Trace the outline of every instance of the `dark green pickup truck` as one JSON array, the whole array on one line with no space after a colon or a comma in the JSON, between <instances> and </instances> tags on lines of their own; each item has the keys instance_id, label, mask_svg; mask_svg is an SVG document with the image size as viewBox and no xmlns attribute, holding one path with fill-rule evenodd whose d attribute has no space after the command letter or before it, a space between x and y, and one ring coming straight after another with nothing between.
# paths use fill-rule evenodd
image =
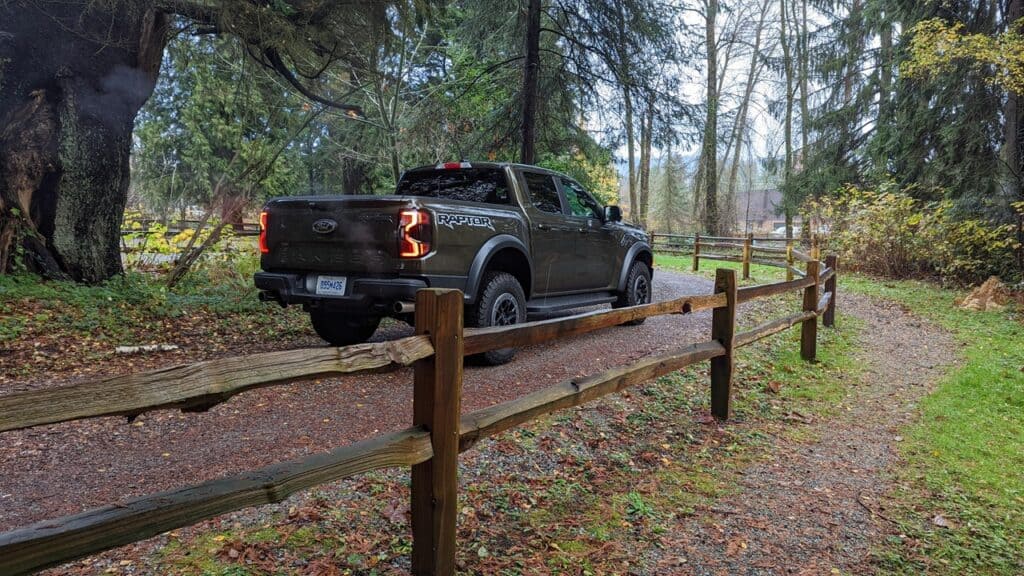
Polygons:
<instances>
[{"instance_id":1,"label":"dark green pickup truck","mask_svg":"<svg viewBox=\"0 0 1024 576\"><path fill-rule=\"evenodd\" d=\"M602 207L580 184L562 174L528 165L459 162L417 168L404 173L393 196L315 196L280 198L267 203L261 215L261 271L254 276L261 298L284 305L300 304L309 312L316 333L335 346L366 341L386 315L410 322L417 290L428 287L457 288L465 293L467 326L491 326L525 322L526 316L611 302L616 308L650 302L653 260L648 238L642 230L623 223L618 206ZM488 352L486 359L492 365L510 360L514 350Z\"/></svg>"}]
</instances>

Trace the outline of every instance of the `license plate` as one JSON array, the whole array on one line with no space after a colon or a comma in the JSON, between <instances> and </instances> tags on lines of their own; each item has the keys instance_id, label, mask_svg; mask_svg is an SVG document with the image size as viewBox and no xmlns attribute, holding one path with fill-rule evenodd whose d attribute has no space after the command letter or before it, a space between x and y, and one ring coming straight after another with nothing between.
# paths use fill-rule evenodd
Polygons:
<instances>
[{"instance_id":1,"label":"license plate","mask_svg":"<svg viewBox=\"0 0 1024 576\"><path fill-rule=\"evenodd\" d=\"M347 277L329 276L318 276L316 288L316 294L323 295L344 296L347 282Z\"/></svg>"}]
</instances>

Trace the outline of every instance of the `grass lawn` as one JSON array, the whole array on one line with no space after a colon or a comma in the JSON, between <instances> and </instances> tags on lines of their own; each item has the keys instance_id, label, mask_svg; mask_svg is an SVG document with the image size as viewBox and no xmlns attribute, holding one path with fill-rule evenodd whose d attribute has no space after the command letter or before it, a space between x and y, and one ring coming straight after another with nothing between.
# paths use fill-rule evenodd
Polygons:
<instances>
[{"instance_id":1,"label":"grass lawn","mask_svg":"<svg viewBox=\"0 0 1024 576\"><path fill-rule=\"evenodd\" d=\"M899 521L906 538L896 539L881 553L882 567L890 574L1024 574L1024 327L1020 311L978 312L961 310L954 305L955 292L924 283L880 281L847 275L840 280L842 289L897 301L915 313L950 330L961 344L961 360L922 402L918 421L906 430L902 452L909 466L899 472ZM951 525L942 528L933 522L939 514Z\"/></svg>"},{"instance_id":2,"label":"grass lawn","mask_svg":"<svg viewBox=\"0 0 1024 576\"><path fill-rule=\"evenodd\" d=\"M961 293L924 282L876 280L857 275L840 274L839 289L895 301L952 332L961 345L961 359L920 404L918 421L901 432L905 440L900 450L908 465L897 473L899 491L894 496L899 513L895 518L904 537L894 538L879 554L881 572L895 574L1024 574L1024 319L1021 311L979 312L959 310L953 301ZM692 257L657 254L656 266L685 271L692 271ZM781 269L751 265L752 283L776 281L785 276ZM739 269L738 263L702 261L700 274L712 278L716 267ZM937 526L945 520L951 527Z\"/></svg>"}]
</instances>

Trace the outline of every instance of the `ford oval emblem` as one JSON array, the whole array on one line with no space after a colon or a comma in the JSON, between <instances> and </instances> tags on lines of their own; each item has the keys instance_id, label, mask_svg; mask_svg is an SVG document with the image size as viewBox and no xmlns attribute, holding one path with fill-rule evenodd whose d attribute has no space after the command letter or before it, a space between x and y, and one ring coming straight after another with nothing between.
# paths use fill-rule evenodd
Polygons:
<instances>
[{"instance_id":1,"label":"ford oval emblem","mask_svg":"<svg viewBox=\"0 0 1024 576\"><path fill-rule=\"evenodd\" d=\"M314 222L312 226L313 231L320 234L328 234L334 231L337 227L337 221L330 219L321 219Z\"/></svg>"}]
</instances>

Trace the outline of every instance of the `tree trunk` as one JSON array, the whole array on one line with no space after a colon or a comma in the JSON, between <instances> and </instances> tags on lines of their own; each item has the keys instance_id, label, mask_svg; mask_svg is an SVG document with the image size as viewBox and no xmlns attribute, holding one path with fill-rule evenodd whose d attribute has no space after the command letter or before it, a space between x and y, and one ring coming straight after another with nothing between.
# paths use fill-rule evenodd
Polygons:
<instances>
[{"instance_id":1,"label":"tree trunk","mask_svg":"<svg viewBox=\"0 0 1024 576\"><path fill-rule=\"evenodd\" d=\"M727 224L731 227L735 225L738 220L735 202L740 160L743 140L746 130L749 106L754 87L758 79L761 57L760 52L764 25L769 9L769 2L765 0L762 4L760 17L755 31L755 35L744 93L737 116L733 137L734 151L727 186L726 200ZM745 217L743 229L744 233L748 232Z\"/></svg>"},{"instance_id":2,"label":"tree trunk","mask_svg":"<svg viewBox=\"0 0 1024 576\"><path fill-rule=\"evenodd\" d=\"M635 221L639 216L640 211L637 192L637 187L636 164L635 160L636 156L634 132L634 113L632 100L629 85L623 85L624 110L625 122L624 130L626 135L627 147L628 177L628 193L629 197L631 218Z\"/></svg>"},{"instance_id":3,"label":"tree trunk","mask_svg":"<svg viewBox=\"0 0 1024 576\"><path fill-rule=\"evenodd\" d=\"M129 182L129 154L134 118L153 90L167 37L166 17L140 2L119 6L116 12L87 3L39 3L14 1L0 4L0 138L0 253L2 270L10 270L18 243L24 249L26 267L49 277L97 283L121 272L120 230Z\"/></svg>"},{"instance_id":4,"label":"tree trunk","mask_svg":"<svg viewBox=\"0 0 1024 576\"><path fill-rule=\"evenodd\" d=\"M793 103L794 97L792 63L787 35L787 10L785 0L780 0L780 41L783 53L783 63L786 91L784 129L785 153L783 183L783 204L786 226L786 238L793 238L793 208L792 191L790 186L793 167L793 150L792 131Z\"/></svg>"},{"instance_id":5,"label":"tree trunk","mask_svg":"<svg viewBox=\"0 0 1024 576\"><path fill-rule=\"evenodd\" d=\"M1011 200L1016 201L1024 201L1024 159L1021 154L1021 150L1024 145L1024 109L1021 105L1020 94L1011 90L1008 94L1005 109L1004 157L1008 167L1009 175L1009 184L1012 193ZM1010 0L1007 12L1006 28L1011 29L1024 13L1024 0Z\"/></svg>"},{"instance_id":6,"label":"tree trunk","mask_svg":"<svg viewBox=\"0 0 1024 576\"><path fill-rule=\"evenodd\" d=\"M646 228L650 226L648 222L650 194L650 178L652 159L653 136L654 104L654 99L649 97L642 122L641 151L641 161L639 179L640 224Z\"/></svg>"},{"instance_id":7,"label":"tree trunk","mask_svg":"<svg viewBox=\"0 0 1024 576\"><path fill-rule=\"evenodd\" d=\"M523 164L534 164L536 160L535 144L536 140L536 120L538 104L538 85L540 61L539 43L541 22L541 0L529 0L526 27L525 52L526 56L524 68L522 103L522 143L520 159Z\"/></svg>"},{"instance_id":8,"label":"tree trunk","mask_svg":"<svg viewBox=\"0 0 1024 576\"><path fill-rule=\"evenodd\" d=\"M801 0L800 33L800 49L798 53L800 59L799 66L799 76L801 127L801 152L802 166L806 167L807 161L809 138L809 121L810 117L808 96L809 68L809 38L807 8L807 0Z\"/></svg>"},{"instance_id":9,"label":"tree trunk","mask_svg":"<svg viewBox=\"0 0 1024 576\"><path fill-rule=\"evenodd\" d=\"M717 114L718 108L716 26L718 0L707 0L706 23L707 77L707 112L702 155L704 159L704 230L711 234L717 234L720 227L717 198Z\"/></svg>"}]
</instances>

